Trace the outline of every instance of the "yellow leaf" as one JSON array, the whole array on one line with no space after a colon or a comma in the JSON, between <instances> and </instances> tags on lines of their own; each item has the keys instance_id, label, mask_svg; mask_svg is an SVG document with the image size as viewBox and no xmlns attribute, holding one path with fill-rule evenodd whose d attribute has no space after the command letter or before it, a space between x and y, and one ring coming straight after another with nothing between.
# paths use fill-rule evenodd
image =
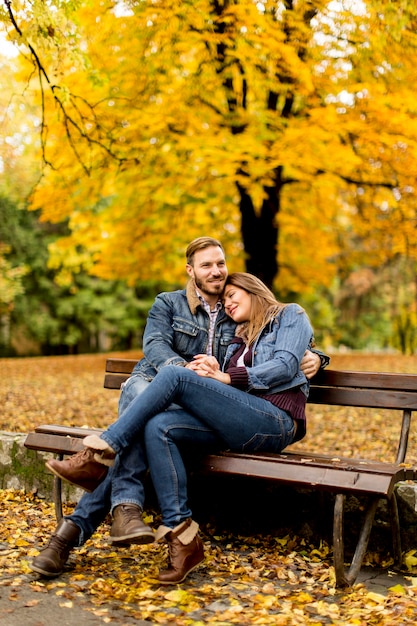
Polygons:
<instances>
[{"instance_id":1,"label":"yellow leaf","mask_svg":"<svg viewBox=\"0 0 417 626\"><path fill-rule=\"evenodd\" d=\"M25 540L23 539L19 539L17 540L16 541L16 546L22 547L20 546L26 546L30 544Z\"/></svg>"},{"instance_id":2,"label":"yellow leaf","mask_svg":"<svg viewBox=\"0 0 417 626\"><path fill-rule=\"evenodd\" d=\"M66 601L66 602L59 603L60 607L67 608L73 608L73 602L71 601Z\"/></svg>"},{"instance_id":3,"label":"yellow leaf","mask_svg":"<svg viewBox=\"0 0 417 626\"><path fill-rule=\"evenodd\" d=\"M384 596L381 594L374 592L369 592L365 595L368 599L373 601L378 604L383 603L385 600L385 596Z\"/></svg>"},{"instance_id":4,"label":"yellow leaf","mask_svg":"<svg viewBox=\"0 0 417 626\"><path fill-rule=\"evenodd\" d=\"M183 603L190 599L191 597L189 593L181 589L177 589L171 591L166 594L165 593L165 598L168 600L179 603Z\"/></svg>"},{"instance_id":5,"label":"yellow leaf","mask_svg":"<svg viewBox=\"0 0 417 626\"><path fill-rule=\"evenodd\" d=\"M30 567L28 562L25 560L24 559L21 563L21 568L24 573L29 573L32 571Z\"/></svg>"}]
</instances>

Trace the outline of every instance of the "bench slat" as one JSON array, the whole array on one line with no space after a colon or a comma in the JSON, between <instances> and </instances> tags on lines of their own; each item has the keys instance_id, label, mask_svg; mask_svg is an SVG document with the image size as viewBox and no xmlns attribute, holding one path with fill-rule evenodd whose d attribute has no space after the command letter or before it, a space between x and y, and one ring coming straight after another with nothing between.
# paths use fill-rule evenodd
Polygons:
<instances>
[{"instance_id":1,"label":"bench slat","mask_svg":"<svg viewBox=\"0 0 417 626\"><path fill-rule=\"evenodd\" d=\"M71 455L83 449L82 439L78 437L74 437L40 433L29 433L26 438L24 445L29 449L60 454L64 454Z\"/></svg>"},{"instance_id":2,"label":"bench slat","mask_svg":"<svg viewBox=\"0 0 417 626\"><path fill-rule=\"evenodd\" d=\"M387 409L417 409L417 395L412 393L384 390L386 389L375 389L339 388L319 387L311 386L308 401L311 404L320 404L359 407ZM110 389L120 389L122 383L129 379L129 374L106 373L103 387Z\"/></svg>"},{"instance_id":3,"label":"bench slat","mask_svg":"<svg viewBox=\"0 0 417 626\"><path fill-rule=\"evenodd\" d=\"M416 473L403 467L392 465L380 472L375 467L351 464L349 468L332 464L323 463L318 457L316 463L304 462L298 458L292 458L288 455L278 455L273 459L256 458L256 456L226 455L218 455L209 455L202 460L201 468L207 472L266 479L296 486L303 486L318 487L339 493L352 492L358 494L373 494L387 497L391 495L394 487L397 482L407 479L411 474L416 478Z\"/></svg>"},{"instance_id":4,"label":"bench slat","mask_svg":"<svg viewBox=\"0 0 417 626\"><path fill-rule=\"evenodd\" d=\"M398 468L398 464L385 462L371 461L367 459L350 457L341 457L315 453L293 452L288 448L279 454L275 453L250 453L223 451L220 454L225 457L236 457L244 459L250 459L255 458L269 463L273 463L277 460L284 461L289 464L312 465L325 467L330 466L336 466L347 471L358 470L363 469L364 471L390 474Z\"/></svg>"},{"instance_id":5,"label":"bench slat","mask_svg":"<svg viewBox=\"0 0 417 626\"><path fill-rule=\"evenodd\" d=\"M356 387L363 387L371 389L378 389L408 391L417 391L417 374L402 374L378 372L361 372L326 369L319 372L314 378L312 383L312 387L318 387L327 386L355 388ZM134 359L125 359L109 358L106 362L106 372L111 373L130 374L138 360Z\"/></svg>"},{"instance_id":6,"label":"bench slat","mask_svg":"<svg viewBox=\"0 0 417 626\"><path fill-rule=\"evenodd\" d=\"M359 407L389 409L417 409L417 393L409 392L380 389L337 388L323 387L317 387L311 386L308 402L311 404L320 404Z\"/></svg>"},{"instance_id":7,"label":"bench slat","mask_svg":"<svg viewBox=\"0 0 417 626\"><path fill-rule=\"evenodd\" d=\"M417 480L417 469L391 463L371 462L363 459L339 458L324 455L291 453L273 454L250 454L227 452L208 455L199 463L199 467L205 471L267 479L294 485L318 486L332 491L377 494L389 497L392 492L394 485L401 480ZM27 436L25 446L31 449L57 453L72 454L83 449L82 440L88 434L103 432L99 429L73 428L56 425L42 425Z\"/></svg>"},{"instance_id":8,"label":"bench slat","mask_svg":"<svg viewBox=\"0 0 417 626\"><path fill-rule=\"evenodd\" d=\"M321 372L315 377L310 389L309 403L387 409L417 409L417 375L384 373L370 372L355 372L332 370L328 369ZM108 359L106 363L106 373L104 381L104 387L110 389L120 389L121 385L129 376L137 361L132 359Z\"/></svg>"},{"instance_id":9,"label":"bench slat","mask_svg":"<svg viewBox=\"0 0 417 626\"><path fill-rule=\"evenodd\" d=\"M378 389L408 391L417 392L417 375L415 374L368 372L360 372L326 369L319 372L314 378L311 386L359 387L363 387L371 389Z\"/></svg>"},{"instance_id":10,"label":"bench slat","mask_svg":"<svg viewBox=\"0 0 417 626\"><path fill-rule=\"evenodd\" d=\"M121 373L130 374L138 361L138 359L126 359L108 358L106 361L106 372L115 373Z\"/></svg>"},{"instance_id":11,"label":"bench slat","mask_svg":"<svg viewBox=\"0 0 417 626\"><path fill-rule=\"evenodd\" d=\"M112 373L106 373L104 380L104 388L111 389L120 389L123 382L129 378L130 374Z\"/></svg>"},{"instance_id":12,"label":"bench slat","mask_svg":"<svg viewBox=\"0 0 417 626\"><path fill-rule=\"evenodd\" d=\"M40 425L35 428L35 433L56 434L62 436L67 436L83 438L89 435L94 434L100 434L104 430L97 428L75 427L69 427L60 425L52 424L46 424L44 425Z\"/></svg>"},{"instance_id":13,"label":"bench slat","mask_svg":"<svg viewBox=\"0 0 417 626\"><path fill-rule=\"evenodd\" d=\"M77 427L68 427L57 425L41 425L35 428L35 432L29 433L26 438L24 445L29 449L54 453L71 455L83 449L82 439L91 434L98 434L102 432L102 429L96 429Z\"/></svg>"}]
</instances>

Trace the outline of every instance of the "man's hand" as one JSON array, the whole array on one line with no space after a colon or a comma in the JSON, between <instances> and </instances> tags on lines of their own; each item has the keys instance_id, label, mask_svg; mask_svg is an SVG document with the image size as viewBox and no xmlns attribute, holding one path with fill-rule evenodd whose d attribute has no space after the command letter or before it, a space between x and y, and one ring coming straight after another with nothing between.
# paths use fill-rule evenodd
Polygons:
<instances>
[{"instance_id":1,"label":"man's hand","mask_svg":"<svg viewBox=\"0 0 417 626\"><path fill-rule=\"evenodd\" d=\"M318 371L320 369L321 363L320 357L315 353L310 350L306 350L300 365L303 372L307 379L311 379Z\"/></svg>"}]
</instances>

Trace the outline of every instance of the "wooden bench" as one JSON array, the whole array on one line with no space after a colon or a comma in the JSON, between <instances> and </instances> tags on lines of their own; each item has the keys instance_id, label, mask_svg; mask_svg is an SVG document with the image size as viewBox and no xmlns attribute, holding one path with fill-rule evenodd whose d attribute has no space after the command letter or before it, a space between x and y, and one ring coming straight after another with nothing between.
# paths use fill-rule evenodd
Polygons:
<instances>
[{"instance_id":1,"label":"wooden bench","mask_svg":"<svg viewBox=\"0 0 417 626\"><path fill-rule=\"evenodd\" d=\"M308 403L378 409L396 409L402 417L396 457L392 462L379 462L355 458L338 458L327 455L291 451L290 447L281 454L248 454L227 452L206 455L196 471L217 475L232 475L258 478L293 486L330 491L335 494L333 529L333 555L337 587L351 586L357 578L365 555L378 503L383 498L387 500L392 532L393 554L397 566L402 564L400 525L395 487L399 481L417 480L417 469L405 463L411 421L412 411L417 409L417 375L340 371L328 369L320 372L312 382ZM71 428L54 425L42 425L27 435L25 446L30 449L54 453L61 459L82 449L82 439L91 432L101 432L97 429ZM349 493L358 497L366 496L367 505L353 558L349 566L345 568L344 529L344 500ZM128 378L136 361L132 360L111 358L107 360L104 387L110 389L120 389L121 383ZM54 477L54 500L57 519L62 518L61 481Z\"/></svg>"}]
</instances>

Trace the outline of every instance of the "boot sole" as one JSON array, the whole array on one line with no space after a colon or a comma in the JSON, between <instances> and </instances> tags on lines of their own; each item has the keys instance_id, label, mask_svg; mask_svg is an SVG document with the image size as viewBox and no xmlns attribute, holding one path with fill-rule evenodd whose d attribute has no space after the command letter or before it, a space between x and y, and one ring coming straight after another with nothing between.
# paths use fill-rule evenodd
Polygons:
<instances>
[{"instance_id":1,"label":"boot sole","mask_svg":"<svg viewBox=\"0 0 417 626\"><path fill-rule=\"evenodd\" d=\"M142 545L146 544L155 543L155 535L144 534L140 535L132 533L132 534L121 537L114 537L110 536L109 541L110 543L115 544L121 546L128 546L134 544Z\"/></svg>"},{"instance_id":2,"label":"boot sole","mask_svg":"<svg viewBox=\"0 0 417 626\"><path fill-rule=\"evenodd\" d=\"M63 571L63 570L56 572L52 573L45 570L32 564L28 565L32 571L36 573L38 573L46 577L51 578L59 576Z\"/></svg>"},{"instance_id":3,"label":"boot sole","mask_svg":"<svg viewBox=\"0 0 417 626\"><path fill-rule=\"evenodd\" d=\"M91 493L96 489L89 489L86 487L71 481L66 477L62 476L57 470L49 465L49 462L44 463L51 473L52 473L57 477L62 480L78 488L80 488L89 493Z\"/></svg>"}]
</instances>

